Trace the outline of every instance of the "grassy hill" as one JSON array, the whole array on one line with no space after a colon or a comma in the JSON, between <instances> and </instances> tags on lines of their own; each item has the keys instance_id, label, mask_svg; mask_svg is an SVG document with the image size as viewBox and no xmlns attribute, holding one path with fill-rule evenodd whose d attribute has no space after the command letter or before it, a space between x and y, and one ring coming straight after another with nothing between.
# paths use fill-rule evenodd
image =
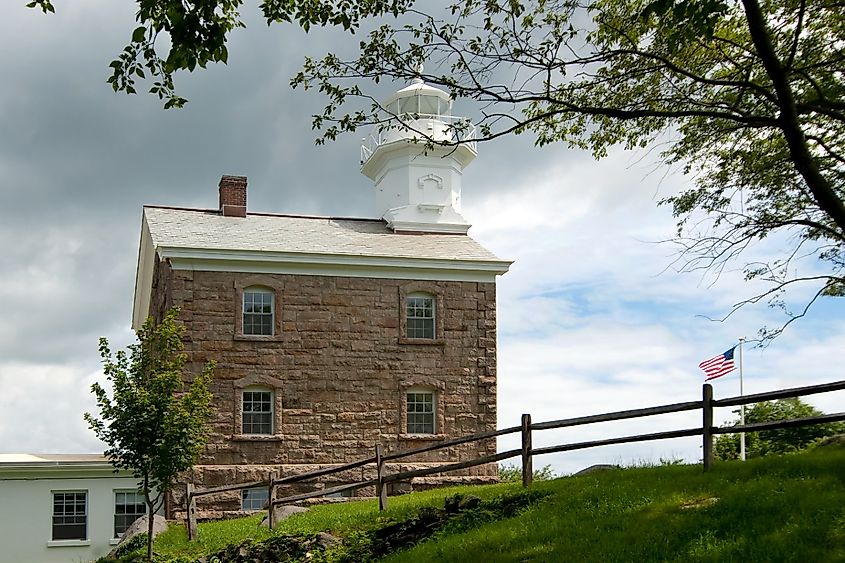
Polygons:
<instances>
[{"instance_id":1,"label":"grassy hill","mask_svg":"<svg viewBox=\"0 0 845 563\"><path fill-rule=\"evenodd\" d=\"M718 463L707 475L696 464L630 468L540 482L526 491L518 484L443 489L390 498L389 511L378 513L374 500L320 506L286 520L272 533L257 526L259 517L200 525L198 542L188 543L182 526L173 526L156 541L156 549L161 561L192 561L200 556L217 553L218 561L241 560L220 550L251 537L257 546L291 537L308 538L323 530L344 539L340 545L298 556L313 562L332 562L378 560L387 562L638 561L845 561L845 446L832 446L801 453L741 462ZM451 513L443 512L444 500L457 493L479 496L479 506ZM423 529L432 536L402 550L397 539L384 540L395 530Z\"/></svg>"}]
</instances>

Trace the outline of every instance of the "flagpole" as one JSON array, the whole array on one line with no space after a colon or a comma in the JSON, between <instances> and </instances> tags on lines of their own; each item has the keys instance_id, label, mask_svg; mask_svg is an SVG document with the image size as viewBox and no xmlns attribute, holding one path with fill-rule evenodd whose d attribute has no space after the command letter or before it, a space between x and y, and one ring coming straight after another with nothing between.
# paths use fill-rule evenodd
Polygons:
<instances>
[{"instance_id":1,"label":"flagpole","mask_svg":"<svg viewBox=\"0 0 845 563\"><path fill-rule=\"evenodd\" d=\"M740 392L740 396L744 397L743 380L743 345L745 338L741 337L739 340L739 370ZM740 459L745 462L746 459L746 449L745 432L740 432ZM740 425L745 426L745 404L743 403L740 410L741 418Z\"/></svg>"}]
</instances>

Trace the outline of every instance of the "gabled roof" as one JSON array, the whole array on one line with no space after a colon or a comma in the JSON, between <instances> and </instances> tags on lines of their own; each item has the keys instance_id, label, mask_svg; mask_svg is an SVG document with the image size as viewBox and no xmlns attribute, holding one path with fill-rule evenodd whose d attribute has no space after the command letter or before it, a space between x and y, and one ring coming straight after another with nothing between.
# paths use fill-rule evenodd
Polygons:
<instances>
[{"instance_id":1,"label":"gabled roof","mask_svg":"<svg viewBox=\"0 0 845 563\"><path fill-rule=\"evenodd\" d=\"M136 281L133 326L137 329L148 314L155 257L169 260L174 269L304 274L405 279L431 279L469 281L494 281L496 276L506 272L512 262L500 259L468 236L459 234L395 233L381 220L248 213L246 217L222 216L219 211L146 206L143 213L141 241Z\"/></svg>"},{"instance_id":2,"label":"gabled roof","mask_svg":"<svg viewBox=\"0 0 845 563\"><path fill-rule=\"evenodd\" d=\"M506 264L470 237L450 234L396 234L382 220L263 214L250 213L244 218L222 216L218 211L179 209L147 206L143 211L155 247L236 251L282 252L316 254L392 257L445 260L495 261Z\"/></svg>"}]
</instances>

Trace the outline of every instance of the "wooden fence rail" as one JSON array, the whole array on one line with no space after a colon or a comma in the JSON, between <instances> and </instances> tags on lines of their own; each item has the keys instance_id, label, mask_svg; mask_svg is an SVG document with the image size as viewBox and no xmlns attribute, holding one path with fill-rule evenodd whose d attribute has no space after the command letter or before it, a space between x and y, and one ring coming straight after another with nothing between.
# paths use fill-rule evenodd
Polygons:
<instances>
[{"instance_id":1,"label":"wooden fence rail","mask_svg":"<svg viewBox=\"0 0 845 563\"><path fill-rule=\"evenodd\" d=\"M784 421L749 424L741 426L713 427L713 409L834 391L845 390L845 380L826 384L793 388L715 400L711 384L703 384L701 401L693 401L536 423L532 423L530 414L522 414L521 425L461 437L418 448L385 453L382 444L375 444L375 455L348 463L280 478L272 472L266 480L195 490L193 484L187 483L185 496L187 527L189 539L197 538L196 499L206 495L262 487L269 487L268 517L271 529L275 526L274 507L311 498L374 486L380 510L387 508L387 484L424 476L460 470L521 456L523 486L531 486L533 479L533 456L609 445L702 435L702 459L704 471L709 471L713 462L713 436L719 434L760 431L845 421L845 412ZM702 425L699 427L534 448L532 444L533 432L538 431L687 411L702 410ZM465 461L448 463L410 471L387 473L386 462L462 444L476 442L520 432L522 445L518 448ZM366 466L374 463L376 470L376 478L274 499L275 487L301 482Z\"/></svg>"}]
</instances>

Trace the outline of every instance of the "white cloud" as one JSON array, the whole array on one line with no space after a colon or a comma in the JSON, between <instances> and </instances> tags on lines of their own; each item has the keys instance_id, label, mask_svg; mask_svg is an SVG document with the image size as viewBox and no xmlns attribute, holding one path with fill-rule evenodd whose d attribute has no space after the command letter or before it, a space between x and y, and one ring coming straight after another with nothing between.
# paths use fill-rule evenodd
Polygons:
<instances>
[{"instance_id":1,"label":"white cloud","mask_svg":"<svg viewBox=\"0 0 845 563\"><path fill-rule=\"evenodd\" d=\"M740 273L727 271L712 285L700 276L664 271L673 258L668 247L652 242L672 237L675 223L667 209L656 208L653 178L644 174L649 160L640 161L639 172L624 165L632 158L620 151L601 164L581 161L574 165L552 164L544 169L525 173L507 192L498 191L480 203L473 234L501 256L517 261L499 283L499 427L517 425L522 412L530 412L536 422L700 399L702 379L697 363L728 348L740 336L753 337L760 325L783 323L787 319L764 306L743 308L724 322L710 322L701 315L722 317L732 306L763 286L746 282ZM746 393L841 379L826 363L841 345L845 322L821 323L822 331L830 326L834 333L824 338L805 338L819 329L808 320L798 324L765 351L746 350ZM535 463L552 463L558 471L571 472L593 463L617 463L680 458L696 462L700 456L700 439L685 439L617 446L554 455ZM534 444L551 444L700 426L700 411L672 415L539 433ZM736 373L715 383L717 396L739 395ZM806 399L826 410L839 410L832 395ZM668 176L659 189L664 192L680 189L683 178ZM517 437L500 438L500 448L517 447ZM770 241L757 252L778 252L777 241ZM734 416L727 409L716 414L719 424Z\"/></svg>"},{"instance_id":2,"label":"white cloud","mask_svg":"<svg viewBox=\"0 0 845 563\"><path fill-rule=\"evenodd\" d=\"M0 432L0 443L4 452L33 453L102 452L103 446L88 428L82 417L84 412L96 412L96 404L89 390L92 383L101 377L101 373L87 373L77 368L52 365L2 363L0 367Z\"/></svg>"}]
</instances>

